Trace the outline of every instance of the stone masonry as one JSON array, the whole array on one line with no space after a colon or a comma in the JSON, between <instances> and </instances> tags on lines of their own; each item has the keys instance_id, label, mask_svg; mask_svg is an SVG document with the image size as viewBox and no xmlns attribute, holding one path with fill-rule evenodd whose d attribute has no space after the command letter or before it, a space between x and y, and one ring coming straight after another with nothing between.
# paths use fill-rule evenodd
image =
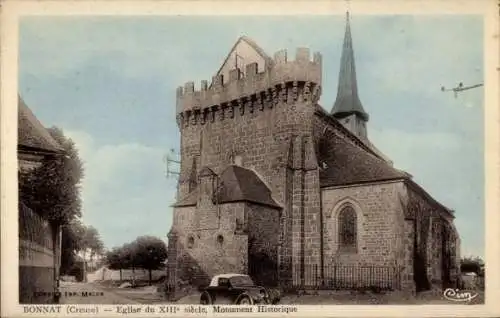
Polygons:
<instances>
[{"instance_id":1,"label":"stone masonry","mask_svg":"<svg viewBox=\"0 0 500 318\"><path fill-rule=\"evenodd\" d=\"M180 284L203 285L212 275L229 272L248 273L259 284L271 285L328 288L328 281L340 278L330 270L344 265L359 269L354 276L344 277L357 287L370 273L370 284L379 284L371 273L377 268L390 268L390 279L395 282L393 288L417 291L437 286L451 285L456 281L459 239L453 224L453 212L437 202L411 179L410 175L397 169L369 142L366 127L368 116L363 109L357 93L351 35L348 22L346 29L339 80L339 93L332 113L327 113L318 103L321 94L322 56L315 52L312 57L308 48L298 48L293 59L289 59L286 51L279 51L271 59L250 39L242 37L230 53L238 49L238 43L245 42L246 48L254 49L247 56L259 56L260 65L250 61L244 70L223 65L221 69L229 76L225 78L220 72L196 90L192 81L177 89L177 123L181 133L181 162L177 200L174 206L174 221L169 235L168 278L172 289L178 289ZM354 223L341 224L339 215L346 208L353 213ZM351 242L353 248L344 249L345 242Z\"/></svg>"}]
</instances>

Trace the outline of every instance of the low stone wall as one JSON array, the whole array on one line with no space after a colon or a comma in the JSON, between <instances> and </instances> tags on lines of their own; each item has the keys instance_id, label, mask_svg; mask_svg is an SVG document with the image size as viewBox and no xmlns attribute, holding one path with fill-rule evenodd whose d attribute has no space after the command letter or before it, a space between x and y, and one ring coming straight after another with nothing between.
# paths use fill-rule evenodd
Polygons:
<instances>
[{"instance_id":1,"label":"low stone wall","mask_svg":"<svg viewBox=\"0 0 500 318\"><path fill-rule=\"evenodd\" d=\"M53 303L54 281L54 269L49 267L25 266L19 266L19 304L48 304Z\"/></svg>"},{"instance_id":2,"label":"low stone wall","mask_svg":"<svg viewBox=\"0 0 500 318\"><path fill-rule=\"evenodd\" d=\"M50 223L21 203L19 207L19 303L24 304L45 304L54 302L54 293L56 289L55 272L56 256L54 252L54 229Z\"/></svg>"}]
</instances>

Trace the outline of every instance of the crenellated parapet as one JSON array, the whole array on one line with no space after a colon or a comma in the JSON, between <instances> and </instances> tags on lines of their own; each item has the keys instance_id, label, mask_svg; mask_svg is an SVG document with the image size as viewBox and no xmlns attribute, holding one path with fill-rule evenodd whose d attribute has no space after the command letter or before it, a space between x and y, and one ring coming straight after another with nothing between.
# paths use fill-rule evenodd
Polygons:
<instances>
[{"instance_id":1,"label":"crenellated parapet","mask_svg":"<svg viewBox=\"0 0 500 318\"><path fill-rule=\"evenodd\" d=\"M275 53L273 63L270 67L259 73L257 63L247 64L244 73L238 69L234 69L229 72L229 78L224 78L220 75L213 76L211 85L205 80L201 82L200 90L195 90L194 82L187 82L184 86L177 89L176 111L178 124L182 127L187 125L200 124L218 119L233 118L236 111L242 115L247 112L252 113L276 106L280 101L285 103L300 100L304 102L317 102L321 92L322 68L322 57L320 53L314 53L311 61L310 51L306 48L298 48L294 60L288 61L286 49Z\"/></svg>"}]
</instances>

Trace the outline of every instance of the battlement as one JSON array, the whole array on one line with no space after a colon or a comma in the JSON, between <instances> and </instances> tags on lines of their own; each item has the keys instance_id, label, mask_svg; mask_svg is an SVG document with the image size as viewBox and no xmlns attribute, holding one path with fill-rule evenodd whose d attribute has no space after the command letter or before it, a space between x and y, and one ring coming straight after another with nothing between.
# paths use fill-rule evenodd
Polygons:
<instances>
[{"instance_id":1,"label":"battlement","mask_svg":"<svg viewBox=\"0 0 500 318\"><path fill-rule=\"evenodd\" d=\"M271 66L264 71L259 73L257 63L247 64L243 73L240 69L230 70L228 79L220 75L213 76L211 85L209 86L206 80L201 81L201 85L199 90L195 90L194 82L188 82L182 87L178 87L176 94L177 99L176 104L177 115L187 111L199 110L231 102L238 99L251 96L271 89L277 86L287 86L291 83L310 83L316 86L320 86L322 78L322 55L316 51L311 59L309 48L297 48L295 56L295 60L288 60L287 51L281 50L275 53Z\"/></svg>"}]
</instances>

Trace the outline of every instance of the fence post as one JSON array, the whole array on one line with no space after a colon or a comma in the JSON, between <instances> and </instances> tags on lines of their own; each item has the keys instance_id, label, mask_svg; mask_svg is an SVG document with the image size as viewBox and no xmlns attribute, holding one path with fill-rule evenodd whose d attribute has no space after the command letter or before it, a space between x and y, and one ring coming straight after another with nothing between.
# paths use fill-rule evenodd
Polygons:
<instances>
[{"instance_id":1,"label":"fence post","mask_svg":"<svg viewBox=\"0 0 500 318\"><path fill-rule=\"evenodd\" d=\"M337 289L337 265L338 264L334 263L333 272L333 288L336 289Z\"/></svg>"},{"instance_id":2,"label":"fence post","mask_svg":"<svg viewBox=\"0 0 500 318\"><path fill-rule=\"evenodd\" d=\"M317 279L317 264L315 264L313 265L314 279L314 288L318 289L316 288L318 288Z\"/></svg>"}]
</instances>

